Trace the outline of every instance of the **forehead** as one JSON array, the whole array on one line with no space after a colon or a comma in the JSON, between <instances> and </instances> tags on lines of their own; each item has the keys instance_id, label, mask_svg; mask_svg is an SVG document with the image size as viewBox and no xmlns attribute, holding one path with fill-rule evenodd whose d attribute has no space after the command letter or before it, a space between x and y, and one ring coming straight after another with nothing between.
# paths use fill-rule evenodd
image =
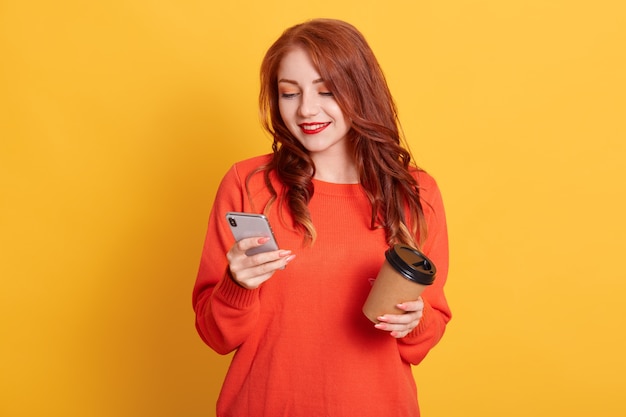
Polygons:
<instances>
[{"instance_id":1,"label":"forehead","mask_svg":"<svg viewBox=\"0 0 626 417\"><path fill-rule=\"evenodd\" d=\"M312 61L308 53L303 49L299 47L296 47L287 52L283 57L278 68L278 80L287 79L301 83L317 81L321 78L319 73Z\"/></svg>"}]
</instances>

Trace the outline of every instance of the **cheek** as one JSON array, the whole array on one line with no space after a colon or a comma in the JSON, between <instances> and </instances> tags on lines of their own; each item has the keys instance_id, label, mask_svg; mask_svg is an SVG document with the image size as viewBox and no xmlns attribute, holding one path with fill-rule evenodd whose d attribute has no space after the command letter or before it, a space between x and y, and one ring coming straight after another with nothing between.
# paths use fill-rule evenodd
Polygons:
<instances>
[{"instance_id":1,"label":"cheek","mask_svg":"<svg viewBox=\"0 0 626 417\"><path fill-rule=\"evenodd\" d=\"M290 102L280 101L278 107L279 113L283 122L287 128L296 138L300 128L296 125L294 113L295 112L294 107Z\"/></svg>"},{"instance_id":2,"label":"cheek","mask_svg":"<svg viewBox=\"0 0 626 417\"><path fill-rule=\"evenodd\" d=\"M351 122L345 117L338 104L334 103L327 111L332 112L332 116L337 122L342 123L349 129L351 126Z\"/></svg>"},{"instance_id":3,"label":"cheek","mask_svg":"<svg viewBox=\"0 0 626 417\"><path fill-rule=\"evenodd\" d=\"M337 114L343 115L343 114L339 105L335 100L332 100L328 105L329 111L331 111L334 113L332 114L339 115Z\"/></svg>"},{"instance_id":4,"label":"cheek","mask_svg":"<svg viewBox=\"0 0 626 417\"><path fill-rule=\"evenodd\" d=\"M292 120L293 116L293 106L291 102L285 100L281 100L278 104L279 112L281 117L286 124L290 124Z\"/></svg>"}]
</instances>

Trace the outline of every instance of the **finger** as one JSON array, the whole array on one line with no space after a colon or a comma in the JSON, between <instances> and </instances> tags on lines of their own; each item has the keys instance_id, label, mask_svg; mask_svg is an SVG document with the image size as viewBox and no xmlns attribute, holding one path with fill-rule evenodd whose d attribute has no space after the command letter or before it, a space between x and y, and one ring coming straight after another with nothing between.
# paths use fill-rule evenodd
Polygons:
<instances>
[{"instance_id":1,"label":"finger","mask_svg":"<svg viewBox=\"0 0 626 417\"><path fill-rule=\"evenodd\" d=\"M250 249L261 246L265 243L271 239L268 237L250 237L252 238L247 238L240 240L236 244L237 247L241 252L245 252Z\"/></svg>"},{"instance_id":2,"label":"finger","mask_svg":"<svg viewBox=\"0 0 626 417\"><path fill-rule=\"evenodd\" d=\"M400 329L393 329L395 330L387 329L381 329L379 330L387 331L389 335L395 338L402 338L409 334L416 326L415 327Z\"/></svg>"},{"instance_id":3,"label":"finger","mask_svg":"<svg viewBox=\"0 0 626 417\"><path fill-rule=\"evenodd\" d=\"M395 306L398 308L404 311L411 312L409 311L414 311L423 310L424 306L424 302L422 298L420 297L415 301L410 301L401 303Z\"/></svg>"},{"instance_id":4,"label":"finger","mask_svg":"<svg viewBox=\"0 0 626 417\"><path fill-rule=\"evenodd\" d=\"M275 251L265 252L253 255L248 256L246 257L247 261L246 264L252 266L260 265L280 260L287 258L291 255L291 250L277 250Z\"/></svg>"},{"instance_id":5,"label":"finger","mask_svg":"<svg viewBox=\"0 0 626 417\"><path fill-rule=\"evenodd\" d=\"M402 338L409 334L410 332L410 330L402 332L397 332L395 331L390 333L391 336L395 338Z\"/></svg>"},{"instance_id":6,"label":"finger","mask_svg":"<svg viewBox=\"0 0 626 417\"><path fill-rule=\"evenodd\" d=\"M392 314L386 314L382 316L377 317L377 321L381 322L393 324L407 324L415 321L421 319L423 314L423 310L417 310L419 311L414 311L396 315Z\"/></svg>"},{"instance_id":7,"label":"finger","mask_svg":"<svg viewBox=\"0 0 626 417\"><path fill-rule=\"evenodd\" d=\"M377 329L389 332L392 337L400 338L405 336L411 332L419 324L419 320L413 322L405 324L401 324L385 323L384 322L378 323L375 326Z\"/></svg>"},{"instance_id":8,"label":"finger","mask_svg":"<svg viewBox=\"0 0 626 417\"><path fill-rule=\"evenodd\" d=\"M280 250L259 253L254 255L246 256L246 251L264 244L270 238L263 238L254 237L240 240L233 245L226 255L228 262L232 270L236 271L269 262L288 257L292 251Z\"/></svg>"},{"instance_id":9,"label":"finger","mask_svg":"<svg viewBox=\"0 0 626 417\"><path fill-rule=\"evenodd\" d=\"M246 288L256 288L269 279L277 270L286 268L284 267L295 258L295 255L289 255L291 251L275 251L284 253L276 254L279 258L271 261L253 265L252 267L247 267L238 269L236 265L230 267L231 273L233 277L238 283ZM256 258L261 254L253 256Z\"/></svg>"},{"instance_id":10,"label":"finger","mask_svg":"<svg viewBox=\"0 0 626 417\"><path fill-rule=\"evenodd\" d=\"M388 331L402 331L416 327L419 322L419 319L416 319L406 323L401 323L379 322L374 326L378 329Z\"/></svg>"},{"instance_id":11,"label":"finger","mask_svg":"<svg viewBox=\"0 0 626 417\"><path fill-rule=\"evenodd\" d=\"M249 289L253 289L258 287L266 281L269 280L278 269L284 269L283 262L279 261L268 263L266 263L254 268L250 268L243 270L239 273L231 271L234 279L242 286Z\"/></svg>"},{"instance_id":12,"label":"finger","mask_svg":"<svg viewBox=\"0 0 626 417\"><path fill-rule=\"evenodd\" d=\"M404 337L414 329L419 323L421 319L423 311L421 308L420 310L407 312L399 315L388 314L377 317L378 322L375 326L377 329L389 332L391 336L398 338Z\"/></svg>"},{"instance_id":13,"label":"finger","mask_svg":"<svg viewBox=\"0 0 626 417\"><path fill-rule=\"evenodd\" d=\"M272 255L272 260L258 264L257 266L247 269L252 273L257 275L273 274L276 270L283 269L285 265L291 261L296 255L289 256L290 251L283 251L282 257L279 253L279 258L275 259Z\"/></svg>"}]
</instances>

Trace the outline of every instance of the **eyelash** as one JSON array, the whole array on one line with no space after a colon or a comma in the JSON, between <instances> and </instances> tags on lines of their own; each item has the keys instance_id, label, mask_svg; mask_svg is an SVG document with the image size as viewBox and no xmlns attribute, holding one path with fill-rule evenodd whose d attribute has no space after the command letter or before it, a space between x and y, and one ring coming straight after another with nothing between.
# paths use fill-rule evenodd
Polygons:
<instances>
[{"instance_id":1,"label":"eyelash","mask_svg":"<svg viewBox=\"0 0 626 417\"><path fill-rule=\"evenodd\" d=\"M281 98L287 99L291 99L295 98L298 94L299 93L282 93L281 96ZM319 93L321 96L328 97L332 97L335 95L331 92L321 92Z\"/></svg>"}]
</instances>

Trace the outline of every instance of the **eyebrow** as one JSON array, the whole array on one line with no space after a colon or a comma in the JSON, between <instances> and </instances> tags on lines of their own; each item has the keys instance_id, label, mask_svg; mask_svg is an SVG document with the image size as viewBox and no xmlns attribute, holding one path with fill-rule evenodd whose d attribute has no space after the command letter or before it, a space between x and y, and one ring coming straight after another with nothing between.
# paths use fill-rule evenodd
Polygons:
<instances>
[{"instance_id":1,"label":"eyebrow","mask_svg":"<svg viewBox=\"0 0 626 417\"><path fill-rule=\"evenodd\" d=\"M285 79L279 79L278 81L279 85L281 83L287 83L295 85L299 85L297 84L299 83L293 80ZM314 79L313 84L325 83L324 82L326 81L324 79L320 78L315 80Z\"/></svg>"}]
</instances>

